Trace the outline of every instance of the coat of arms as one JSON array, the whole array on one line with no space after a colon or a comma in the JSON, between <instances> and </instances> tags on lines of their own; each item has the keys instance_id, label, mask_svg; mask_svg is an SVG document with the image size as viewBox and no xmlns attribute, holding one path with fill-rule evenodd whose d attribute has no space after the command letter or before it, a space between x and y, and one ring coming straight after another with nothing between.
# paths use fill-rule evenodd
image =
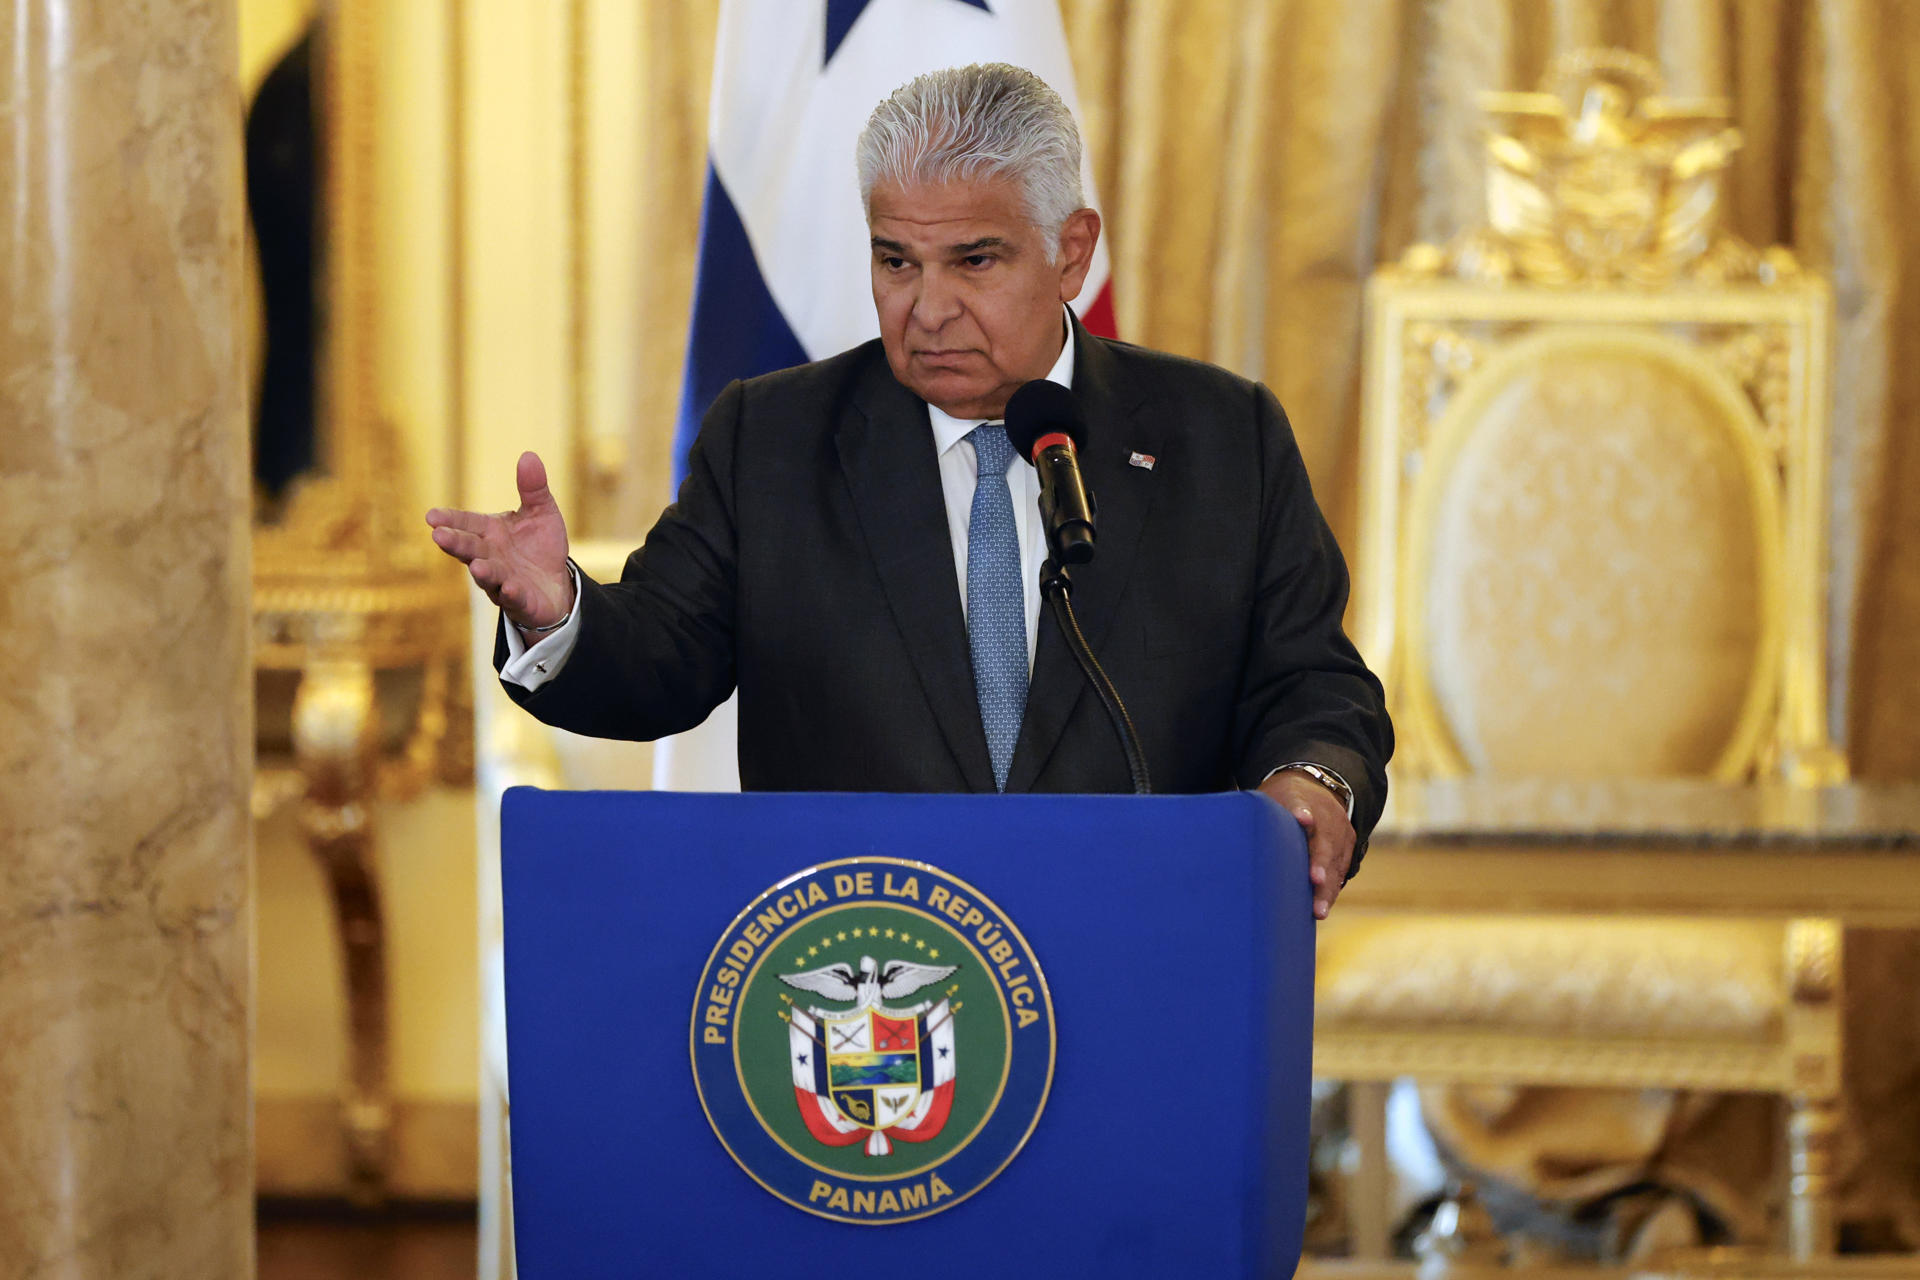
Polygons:
<instances>
[{"instance_id":1,"label":"coat of arms","mask_svg":"<svg viewBox=\"0 0 1920 1280\"><path fill-rule=\"evenodd\" d=\"M1052 1004L1038 961L1012 920L978 889L924 861L869 855L819 864L782 879L741 910L717 943L699 982L690 1033L694 1085L718 1139L747 1173L787 1204L836 1221L876 1225L912 1221L950 1208L989 1182L1019 1152L1041 1117L1052 1083L1055 1047Z\"/></svg>"},{"instance_id":2,"label":"coat of arms","mask_svg":"<svg viewBox=\"0 0 1920 1280\"><path fill-rule=\"evenodd\" d=\"M796 1100L809 1133L822 1144L841 1148L864 1140L867 1156L887 1156L893 1149L889 1138L921 1143L939 1134L950 1114L956 1069L953 1018L960 1006L947 995L900 1008L881 1001L901 1000L955 973L956 967L891 960L879 965L872 956L862 956L858 970L845 963L779 976L784 984L839 1002L852 1002L852 1008L835 1011L811 1005L781 1013L789 1024Z\"/></svg>"}]
</instances>

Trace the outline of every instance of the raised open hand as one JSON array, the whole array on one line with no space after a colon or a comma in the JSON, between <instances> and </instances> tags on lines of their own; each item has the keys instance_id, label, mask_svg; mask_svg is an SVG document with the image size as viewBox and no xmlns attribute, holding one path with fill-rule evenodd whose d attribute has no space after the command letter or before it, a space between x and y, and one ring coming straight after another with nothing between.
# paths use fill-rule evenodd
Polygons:
<instances>
[{"instance_id":1,"label":"raised open hand","mask_svg":"<svg viewBox=\"0 0 1920 1280\"><path fill-rule=\"evenodd\" d=\"M520 504L516 511L492 515L437 507L425 513L436 546L468 566L472 579L515 625L525 628L547 627L564 619L573 607L573 585L567 568L568 540L563 515L549 490L544 465L534 452L522 453L515 472Z\"/></svg>"}]
</instances>

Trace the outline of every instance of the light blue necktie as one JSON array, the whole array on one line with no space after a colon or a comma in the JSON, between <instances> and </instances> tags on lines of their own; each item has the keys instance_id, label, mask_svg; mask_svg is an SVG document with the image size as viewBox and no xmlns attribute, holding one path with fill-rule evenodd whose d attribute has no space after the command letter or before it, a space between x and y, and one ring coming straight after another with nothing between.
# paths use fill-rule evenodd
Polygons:
<instances>
[{"instance_id":1,"label":"light blue necktie","mask_svg":"<svg viewBox=\"0 0 1920 1280\"><path fill-rule=\"evenodd\" d=\"M972 503L968 536L967 593L968 633L977 695L997 789L1003 792L1022 721L1028 686L1027 640L1020 550L1007 472L1014 455L1003 424L986 423L969 433L978 461L978 477Z\"/></svg>"}]
</instances>

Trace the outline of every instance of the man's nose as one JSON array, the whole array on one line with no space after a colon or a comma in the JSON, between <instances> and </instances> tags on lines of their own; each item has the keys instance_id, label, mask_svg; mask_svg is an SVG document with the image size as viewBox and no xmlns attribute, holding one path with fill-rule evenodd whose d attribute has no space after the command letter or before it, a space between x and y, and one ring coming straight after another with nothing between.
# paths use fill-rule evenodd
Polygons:
<instances>
[{"instance_id":1,"label":"man's nose","mask_svg":"<svg viewBox=\"0 0 1920 1280\"><path fill-rule=\"evenodd\" d=\"M935 269L922 272L914 307L914 320L919 327L929 330L938 330L961 311L958 291L946 272Z\"/></svg>"}]
</instances>

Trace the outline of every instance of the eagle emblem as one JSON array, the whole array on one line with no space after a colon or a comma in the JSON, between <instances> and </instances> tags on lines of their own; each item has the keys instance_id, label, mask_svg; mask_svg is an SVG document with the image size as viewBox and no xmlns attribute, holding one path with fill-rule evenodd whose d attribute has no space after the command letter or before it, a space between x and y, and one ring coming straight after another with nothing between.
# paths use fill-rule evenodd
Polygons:
<instances>
[{"instance_id":1,"label":"eagle emblem","mask_svg":"<svg viewBox=\"0 0 1920 1280\"><path fill-rule=\"evenodd\" d=\"M953 1019L962 1005L951 998L958 985L937 998L895 1005L955 973L958 967L891 959L882 964L863 954L857 967L844 963L778 976L785 985L849 1007L838 1009L797 1005L783 993L781 1017L788 1023L795 1098L807 1130L819 1143L838 1148L864 1142L866 1156L890 1155L893 1141L924 1142L939 1134L950 1115L956 1070Z\"/></svg>"}]
</instances>

